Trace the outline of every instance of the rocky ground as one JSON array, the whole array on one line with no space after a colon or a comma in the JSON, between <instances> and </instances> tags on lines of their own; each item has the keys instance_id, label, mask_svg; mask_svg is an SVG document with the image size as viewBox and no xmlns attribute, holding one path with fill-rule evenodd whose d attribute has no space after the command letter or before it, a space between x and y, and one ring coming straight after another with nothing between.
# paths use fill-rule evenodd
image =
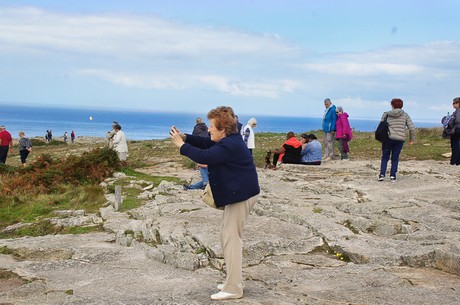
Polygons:
<instances>
[{"instance_id":1,"label":"rocky ground","mask_svg":"<svg viewBox=\"0 0 460 305\"><path fill-rule=\"evenodd\" d=\"M262 193L245 229L244 265L245 295L243 299L221 302L230 304L460 304L460 168L436 161L401 161L398 182L376 182L379 160L342 162L332 161L320 166L283 165L279 170L258 169ZM183 191L180 185L165 182L144 191L145 205L128 213L115 212L111 206L101 209L100 215L73 215L74 222L85 217L96 223L103 223L106 232L83 235L66 235L0 240L0 295L1 304L213 304L209 297L216 292L216 285L224 280L222 253L219 242L219 225L222 211L212 209L201 203L201 191ZM174 175L186 179L198 179L198 173L181 168L178 164L165 162L143 170L149 173Z\"/></svg>"}]
</instances>

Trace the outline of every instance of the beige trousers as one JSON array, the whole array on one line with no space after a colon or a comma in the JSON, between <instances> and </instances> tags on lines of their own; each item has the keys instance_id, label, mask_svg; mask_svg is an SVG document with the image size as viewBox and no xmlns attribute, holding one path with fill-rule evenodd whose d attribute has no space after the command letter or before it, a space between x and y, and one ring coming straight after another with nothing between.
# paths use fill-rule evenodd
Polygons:
<instances>
[{"instance_id":1,"label":"beige trousers","mask_svg":"<svg viewBox=\"0 0 460 305\"><path fill-rule=\"evenodd\" d=\"M126 161L127 157L127 152L119 152L117 153L120 161Z\"/></svg>"},{"instance_id":2,"label":"beige trousers","mask_svg":"<svg viewBox=\"0 0 460 305\"><path fill-rule=\"evenodd\" d=\"M242 249L243 245L242 238L242 231L247 219L255 204L258 196L256 195L244 201L232 204L226 205L223 214L221 229L221 244L223 251L226 269L226 280L224 284L223 291L236 294L243 294L242 260Z\"/></svg>"},{"instance_id":3,"label":"beige trousers","mask_svg":"<svg viewBox=\"0 0 460 305\"><path fill-rule=\"evenodd\" d=\"M334 156L334 150L335 132L334 134L331 132L324 132L324 137L325 135L324 142L324 149L325 147L324 154L324 158L330 157L331 158L335 157Z\"/></svg>"}]
</instances>

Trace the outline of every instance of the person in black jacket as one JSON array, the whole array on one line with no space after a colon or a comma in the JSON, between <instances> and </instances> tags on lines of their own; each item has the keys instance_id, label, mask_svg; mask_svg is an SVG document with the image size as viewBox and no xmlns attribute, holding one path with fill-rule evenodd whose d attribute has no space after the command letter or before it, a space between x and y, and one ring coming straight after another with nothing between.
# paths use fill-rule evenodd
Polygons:
<instances>
[{"instance_id":1,"label":"person in black jacket","mask_svg":"<svg viewBox=\"0 0 460 305\"><path fill-rule=\"evenodd\" d=\"M242 230L247 219L257 200L257 196L260 192L257 173L253 159L241 136L237 131L236 119L232 108L223 106L211 110L208 114L210 137L200 137L181 133L174 125L171 129L170 133L173 143L180 148L180 154L188 157L195 162L208 165L209 181L216 207L224 207L221 228L221 241L227 273L225 283L217 286L220 291L210 297L215 300L236 299L243 297L242 256Z\"/></svg>"},{"instance_id":2,"label":"person in black jacket","mask_svg":"<svg viewBox=\"0 0 460 305\"><path fill-rule=\"evenodd\" d=\"M208 137L209 135L208 128L204 122L203 123L201 118L197 118L196 120L196 124L194 127L192 134L193 135L204 137Z\"/></svg>"}]
</instances>

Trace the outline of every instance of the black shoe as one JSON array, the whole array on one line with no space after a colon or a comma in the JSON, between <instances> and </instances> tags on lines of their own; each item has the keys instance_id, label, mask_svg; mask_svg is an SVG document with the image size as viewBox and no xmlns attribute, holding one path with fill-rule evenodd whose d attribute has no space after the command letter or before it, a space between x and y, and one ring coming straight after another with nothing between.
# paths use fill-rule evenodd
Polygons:
<instances>
[{"instance_id":1,"label":"black shoe","mask_svg":"<svg viewBox=\"0 0 460 305\"><path fill-rule=\"evenodd\" d=\"M385 176L381 175L378 177L378 181L384 181Z\"/></svg>"},{"instance_id":2,"label":"black shoe","mask_svg":"<svg viewBox=\"0 0 460 305\"><path fill-rule=\"evenodd\" d=\"M183 186L183 190L189 190L190 189L189 185L184 184Z\"/></svg>"},{"instance_id":3,"label":"black shoe","mask_svg":"<svg viewBox=\"0 0 460 305\"><path fill-rule=\"evenodd\" d=\"M390 181L392 182L396 182L396 180L397 180L395 176L390 176Z\"/></svg>"}]
</instances>

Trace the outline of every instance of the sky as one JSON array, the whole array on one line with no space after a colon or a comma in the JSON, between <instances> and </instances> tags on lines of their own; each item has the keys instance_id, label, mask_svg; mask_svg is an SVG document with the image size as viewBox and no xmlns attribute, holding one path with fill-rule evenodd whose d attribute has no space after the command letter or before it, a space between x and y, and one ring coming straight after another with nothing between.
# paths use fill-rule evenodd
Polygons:
<instances>
[{"instance_id":1,"label":"sky","mask_svg":"<svg viewBox=\"0 0 460 305\"><path fill-rule=\"evenodd\" d=\"M100 0L14 1L0 0L0 104L50 106L139 111L172 111L204 113L219 105L231 106L237 114L318 117L324 114L324 98L330 98L334 105L343 107L351 118L380 118L383 112L391 109L391 98L401 98L404 102L404 109L415 120L437 121L452 109L452 99L460 95L460 32L458 21L460 14L460 0L419 1L413 0L346 0L251 0L214 1L208 0Z\"/></svg>"}]
</instances>

